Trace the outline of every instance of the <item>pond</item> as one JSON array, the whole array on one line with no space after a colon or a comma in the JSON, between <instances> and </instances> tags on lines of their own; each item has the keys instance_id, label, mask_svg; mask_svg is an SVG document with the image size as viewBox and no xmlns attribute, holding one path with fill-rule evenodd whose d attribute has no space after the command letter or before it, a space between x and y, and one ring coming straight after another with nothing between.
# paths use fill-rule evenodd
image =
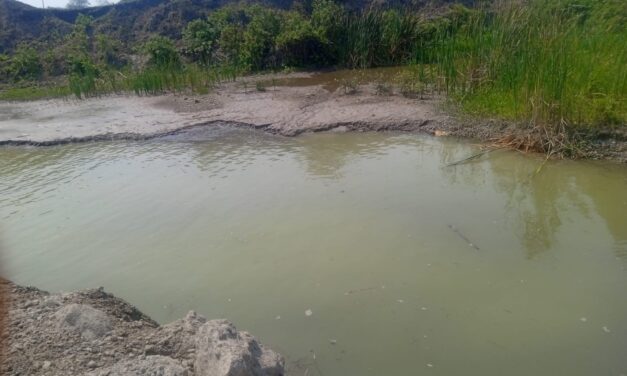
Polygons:
<instances>
[{"instance_id":1,"label":"pond","mask_svg":"<svg viewBox=\"0 0 627 376\"><path fill-rule=\"evenodd\" d=\"M478 146L453 140L409 134L381 133L318 133L287 139L250 130L200 127L181 135L152 140L73 144L41 148L0 147L0 229L3 273L15 282L54 291L102 286L133 304L163 324L181 317L190 309L212 318L227 318L286 356L291 375L627 375L627 167L608 163L557 161L501 150L464 164L448 165L478 152Z\"/></svg>"}]
</instances>

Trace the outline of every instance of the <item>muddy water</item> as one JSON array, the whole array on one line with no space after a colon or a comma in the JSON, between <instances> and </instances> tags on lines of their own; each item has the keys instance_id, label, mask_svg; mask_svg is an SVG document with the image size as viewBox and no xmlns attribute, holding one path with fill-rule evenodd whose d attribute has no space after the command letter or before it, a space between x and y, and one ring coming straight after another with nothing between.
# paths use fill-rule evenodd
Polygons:
<instances>
[{"instance_id":1,"label":"muddy water","mask_svg":"<svg viewBox=\"0 0 627 376\"><path fill-rule=\"evenodd\" d=\"M287 356L291 375L627 375L627 168L618 165L560 161L547 163L536 175L543 158L498 151L478 161L453 167L443 167L476 151L473 145L413 135L379 134L318 134L286 139L243 130L198 130L184 137L138 142L95 143L45 148L0 148L0 213L3 249L2 264L10 279L54 291L102 286L130 301L161 322L173 320L193 309L213 318L227 317Z\"/></svg>"},{"instance_id":2,"label":"muddy water","mask_svg":"<svg viewBox=\"0 0 627 376\"><path fill-rule=\"evenodd\" d=\"M281 78L264 81L263 82L267 87L280 86L298 87L319 85L328 91L333 92L348 84L359 85L378 83L385 83L396 82L400 79L402 75L410 72L409 67L385 67L381 68L376 68L360 70L337 70L320 73L313 73L307 76L301 76Z\"/></svg>"}]
</instances>

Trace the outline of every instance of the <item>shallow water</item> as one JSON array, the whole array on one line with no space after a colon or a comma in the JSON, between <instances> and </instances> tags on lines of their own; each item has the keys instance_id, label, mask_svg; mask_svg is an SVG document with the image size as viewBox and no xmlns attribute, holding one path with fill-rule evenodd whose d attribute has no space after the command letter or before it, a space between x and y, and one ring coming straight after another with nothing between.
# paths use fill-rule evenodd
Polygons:
<instances>
[{"instance_id":1,"label":"shallow water","mask_svg":"<svg viewBox=\"0 0 627 376\"><path fill-rule=\"evenodd\" d=\"M551 161L536 173L544 158L499 150L473 163L444 167L478 151L474 145L422 136L402 134L315 134L287 139L244 130L198 129L191 134L153 141L80 144L46 148L0 148L0 214L4 273L16 282L54 291L101 286L133 303L160 322L172 321L193 308L211 318L227 317L285 355L292 375L627 375L627 167L587 162Z\"/></svg>"},{"instance_id":2,"label":"shallow water","mask_svg":"<svg viewBox=\"0 0 627 376\"><path fill-rule=\"evenodd\" d=\"M349 84L360 85L376 83L386 83L395 82L400 79L402 74L410 72L410 68L403 66L397 66L393 67L389 67L373 68L357 70L342 69L325 72L316 72L306 76L287 77L264 81L263 82L267 87L280 86L298 87L319 85L327 91L334 92L340 88Z\"/></svg>"}]
</instances>

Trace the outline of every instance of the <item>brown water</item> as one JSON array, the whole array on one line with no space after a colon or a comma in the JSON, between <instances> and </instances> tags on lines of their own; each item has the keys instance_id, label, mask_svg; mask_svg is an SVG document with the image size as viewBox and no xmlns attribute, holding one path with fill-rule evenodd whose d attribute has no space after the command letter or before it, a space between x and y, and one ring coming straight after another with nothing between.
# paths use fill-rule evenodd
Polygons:
<instances>
[{"instance_id":1,"label":"brown water","mask_svg":"<svg viewBox=\"0 0 627 376\"><path fill-rule=\"evenodd\" d=\"M278 86L301 87L321 85L327 91L334 92L349 83L356 85L360 85L376 83L392 83L397 81L403 73L410 71L410 68L406 67L391 67L375 68L359 70L350 70L344 69L325 72L317 72L307 76L286 77L277 79L269 80L263 82L267 87Z\"/></svg>"},{"instance_id":2,"label":"brown water","mask_svg":"<svg viewBox=\"0 0 627 376\"><path fill-rule=\"evenodd\" d=\"M292 375L627 375L627 167L618 165L586 162L551 161L535 174L544 159L501 150L476 162L444 167L477 151L473 145L421 136L392 134L317 134L288 139L242 130L197 130L190 135L150 141L82 144L45 148L0 148L0 214L4 273L16 282L54 291L100 286L130 301L161 322L172 321L193 308L211 318L226 317L287 356Z\"/></svg>"}]
</instances>

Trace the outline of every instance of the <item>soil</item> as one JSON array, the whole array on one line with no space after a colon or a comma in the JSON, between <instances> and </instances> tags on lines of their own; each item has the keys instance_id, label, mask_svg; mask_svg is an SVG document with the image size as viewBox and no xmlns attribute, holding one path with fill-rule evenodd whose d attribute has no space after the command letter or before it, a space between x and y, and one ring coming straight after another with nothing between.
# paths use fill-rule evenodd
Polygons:
<instances>
[{"instance_id":1,"label":"soil","mask_svg":"<svg viewBox=\"0 0 627 376\"><path fill-rule=\"evenodd\" d=\"M60 99L28 102L0 102L0 145L54 145L73 142L125 139L146 139L180 133L194 127L220 125L251 127L284 136L294 136L308 132L333 131L396 131L428 133L433 135L470 138L489 143L504 139L529 137L530 130L524 126L488 119L470 119L455 115L440 97L431 94L411 99L399 94L397 90L380 96L375 84L361 84L354 89L317 81L306 74L297 73L285 76L257 76L223 84L207 95L192 95L172 94L150 97L126 96L111 96L81 100ZM627 133L611 130L594 134L579 154L598 159L604 158L627 162ZM279 82L291 82L292 86L274 86L269 83L271 78ZM304 77L306 84L293 84ZM256 86L257 81L265 82L263 86Z\"/></svg>"}]
</instances>

